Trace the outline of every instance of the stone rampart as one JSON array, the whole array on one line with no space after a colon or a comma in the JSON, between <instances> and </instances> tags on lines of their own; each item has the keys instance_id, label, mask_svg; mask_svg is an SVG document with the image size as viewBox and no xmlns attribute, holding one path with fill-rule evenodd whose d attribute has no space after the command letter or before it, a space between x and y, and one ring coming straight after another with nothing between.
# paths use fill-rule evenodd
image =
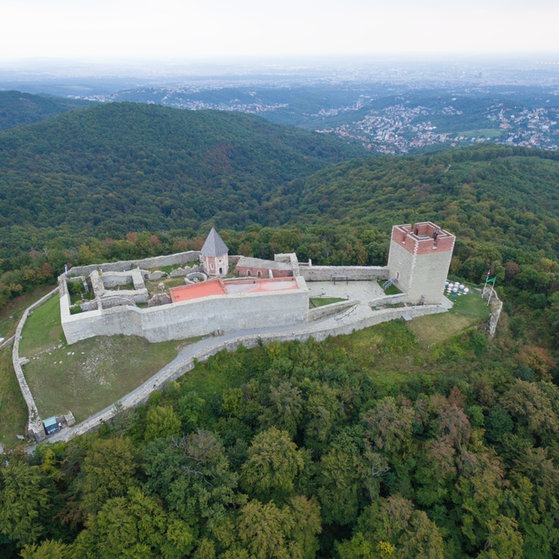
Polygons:
<instances>
[{"instance_id":1,"label":"stone rampart","mask_svg":"<svg viewBox=\"0 0 559 559\"><path fill-rule=\"evenodd\" d=\"M22 331L28 317L32 311L57 293L60 289L57 287L37 301L25 310L17 326L12 351L12 360L13 366L20 388L28 409L28 434L38 441L45 439L45 434L37 407L24 375L22 363L26 360L19 355L19 344L22 337Z\"/></svg>"},{"instance_id":2,"label":"stone rampart","mask_svg":"<svg viewBox=\"0 0 559 559\"><path fill-rule=\"evenodd\" d=\"M380 279L387 280L389 272L387 267L374 266L317 266L299 263L300 273L306 281L346 281L368 281Z\"/></svg>"},{"instance_id":3,"label":"stone rampart","mask_svg":"<svg viewBox=\"0 0 559 559\"><path fill-rule=\"evenodd\" d=\"M304 322L307 316L309 293L303 281L299 280L297 289L273 292L232 294L211 296L153 307L141 308L126 306L94 310L86 313L70 314L68 294L60 298L62 328L69 344L98 335L114 335L118 334L142 336L151 342L174 340L210 334L218 330L227 331L270 326L270 324L285 325Z\"/></svg>"},{"instance_id":4,"label":"stone rampart","mask_svg":"<svg viewBox=\"0 0 559 559\"><path fill-rule=\"evenodd\" d=\"M342 312L356 306L360 302L355 300L348 301L341 301L339 302L321 306L313 309L310 309L308 313L308 322L319 320L328 316Z\"/></svg>"},{"instance_id":5,"label":"stone rampart","mask_svg":"<svg viewBox=\"0 0 559 559\"><path fill-rule=\"evenodd\" d=\"M68 272L68 276L88 276L95 270L100 269L104 271L122 272L127 271L138 267L142 269L150 269L169 266L181 266L191 262L199 262L200 251L188 251L169 255L165 255L135 260L79 266L71 268Z\"/></svg>"}]
</instances>

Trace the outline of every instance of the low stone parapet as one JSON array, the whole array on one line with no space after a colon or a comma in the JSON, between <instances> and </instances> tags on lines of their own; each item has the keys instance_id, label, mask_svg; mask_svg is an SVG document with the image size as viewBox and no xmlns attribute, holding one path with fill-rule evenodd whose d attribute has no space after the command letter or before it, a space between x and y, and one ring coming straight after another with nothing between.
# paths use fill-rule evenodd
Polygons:
<instances>
[{"instance_id":1,"label":"low stone parapet","mask_svg":"<svg viewBox=\"0 0 559 559\"><path fill-rule=\"evenodd\" d=\"M388 279L388 268L384 267L364 266L317 266L299 263L299 267L300 273L306 281L370 281L380 279Z\"/></svg>"},{"instance_id":2,"label":"low stone parapet","mask_svg":"<svg viewBox=\"0 0 559 559\"><path fill-rule=\"evenodd\" d=\"M308 315L308 321L310 322L318 320L344 311L356 306L359 302L355 300L348 301L342 301L322 306L309 310Z\"/></svg>"},{"instance_id":3,"label":"low stone parapet","mask_svg":"<svg viewBox=\"0 0 559 559\"><path fill-rule=\"evenodd\" d=\"M401 303L405 303L407 300L407 293L400 293L398 294L390 295L371 300L369 303L369 306L374 309L376 307L385 307L389 305L392 305Z\"/></svg>"}]
</instances>

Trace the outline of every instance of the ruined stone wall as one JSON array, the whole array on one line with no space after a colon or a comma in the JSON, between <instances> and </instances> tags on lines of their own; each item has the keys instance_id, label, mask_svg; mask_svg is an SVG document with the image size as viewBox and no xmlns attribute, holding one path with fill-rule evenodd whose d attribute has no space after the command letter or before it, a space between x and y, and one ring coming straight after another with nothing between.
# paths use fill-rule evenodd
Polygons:
<instances>
[{"instance_id":1,"label":"ruined stone wall","mask_svg":"<svg viewBox=\"0 0 559 559\"><path fill-rule=\"evenodd\" d=\"M144 259L125 261L121 261L110 263L94 264L83 266L77 266L72 268L68 271L68 275L72 277L81 275L88 276L95 270L100 269L104 271L125 272L138 267L142 269L150 269L168 266L178 266L186 264L190 262L199 262L200 251L188 251L174 254L152 257Z\"/></svg>"},{"instance_id":2,"label":"ruined stone wall","mask_svg":"<svg viewBox=\"0 0 559 559\"><path fill-rule=\"evenodd\" d=\"M22 331L28 317L34 309L38 307L59 291L58 287L37 301L25 310L17 326L12 351L12 361L14 369L20 388L28 409L28 434L38 441L42 440L46 437L39 413L33 397L25 378L22 365L26 362L25 357L19 355L19 343L22 338Z\"/></svg>"},{"instance_id":3,"label":"ruined stone wall","mask_svg":"<svg viewBox=\"0 0 559 559\"><path fill-rule=\"evenodd\" d=\"M490 295L491 297L490 303L491 307L491 311L488 323L488 334L491 339L495 337L498 323L503 308L503 304L494 289L491 293L491 289L487 289L485 294L483 296L486 300Z\"/></svg>"}]
</instances>

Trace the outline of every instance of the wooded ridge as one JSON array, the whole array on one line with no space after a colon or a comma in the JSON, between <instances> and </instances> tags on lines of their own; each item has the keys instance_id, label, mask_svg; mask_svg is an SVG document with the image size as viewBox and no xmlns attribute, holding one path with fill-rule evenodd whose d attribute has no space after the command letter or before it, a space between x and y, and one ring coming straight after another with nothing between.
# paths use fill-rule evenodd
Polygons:
<instances>
[{"instance_id":1,"label":"wooded ridge","mask_svg":"<svg viewBox=\"0 0 559 559\"><path fill-rule=\"evenodd\" d=\"M74 111L38 124L0 132L0 306L16 295L53 280L65 265L135 258L200 247L211 223L217 226L231 253L269 257L275 252L293 251L320 264L385 264L390 226L431 219L458 236L450 274L479 284L490 270L505 305L496 340L488 341L483 323L431 340L426 331L438 333L438 324L394 322L322 342L274 344L215 356L178 381L153 394L147 405L122 415L95 433L64 444L40 445L32 457L13 451L0 463L0 555L7 558L40 559L106 558L281 559L408 559L412 558L549 559L559 556L559 345L559 163L557 153L517 148L485 146L406 158L365 157L360 149L335 140L243 115L184 111L130 104L113 104Z\"/></svg>"}]
</instances>

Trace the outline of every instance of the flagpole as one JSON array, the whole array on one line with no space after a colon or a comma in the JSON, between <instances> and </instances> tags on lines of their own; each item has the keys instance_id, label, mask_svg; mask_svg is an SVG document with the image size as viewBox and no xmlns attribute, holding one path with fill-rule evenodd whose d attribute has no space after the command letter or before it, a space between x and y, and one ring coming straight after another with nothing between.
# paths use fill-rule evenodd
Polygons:
<instances>
[{"instance_id":1,"label":"flagpole","mask_svg":"<svg viewBox=\"0 0 559 559\"><path fill-rule=\"evenodd\" d=\"M491 270L489 269L486 275L486 278L483 290L482 291L482 299L484 296L486 291L486 287L488 282Z\"/></svg>"},{"instance_id":2,"label":"flagpole","mask_svg":"<svg viewBox=\"0 0 559 559\"><path fill-rule=\"evenodd\" d=\"M496 281L496 277L492 279L491 285L491 289L490 293L488 297L488 307L490 304L491 298L493 294L495 282Z\"/></svg>"}]
</instances>

